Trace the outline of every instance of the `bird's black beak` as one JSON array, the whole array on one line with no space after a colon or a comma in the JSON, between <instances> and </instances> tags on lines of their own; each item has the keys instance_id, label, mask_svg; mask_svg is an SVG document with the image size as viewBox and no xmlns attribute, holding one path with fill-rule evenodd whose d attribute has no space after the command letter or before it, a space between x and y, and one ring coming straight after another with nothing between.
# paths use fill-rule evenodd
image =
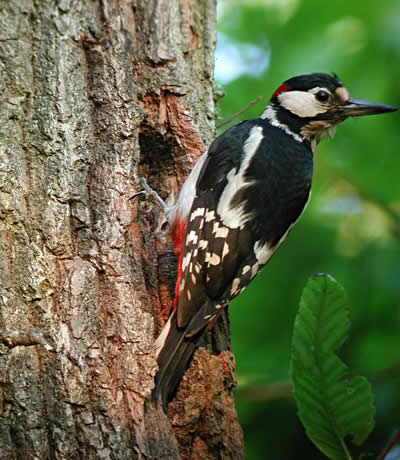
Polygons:
<instances>
[{"instance_id":1,"label":"bird's black beak","mask_svg":"<svg viewBox=\"0 0 400 460\"><path fill-rule=\"evenodd\" d=\"M383 104L378 104L360 100L352 99L348 99L345 104L341 106L341 110L344 117L357 117L361 116L378 114L397 111L398 109L395 107Z\"/></svg>"}]
</instances>

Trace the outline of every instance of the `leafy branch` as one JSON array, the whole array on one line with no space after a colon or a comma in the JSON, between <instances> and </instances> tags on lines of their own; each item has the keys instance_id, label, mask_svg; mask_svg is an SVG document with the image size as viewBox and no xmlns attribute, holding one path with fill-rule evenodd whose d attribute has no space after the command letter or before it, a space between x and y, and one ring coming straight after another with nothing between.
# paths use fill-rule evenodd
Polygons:
<instances>
[{"instance_id":1,"label":"leafy branch","mask_svg":"<svg viewBox=\"0 0 400 460\"><path fill-rule=\"evenodd\" d=\"M310 439L329 459L352 459L346 440L350 438L354 444L361 445L373 429L375 409L370 385L365 377L353 376L347 366L339 359L336 352L347 339L350 326L349 309L343 288L329 275L318 275L311 278L304 289L294 327L290 373L294 389L294 394L300 418Z\"/></svg>"}]
</instances>

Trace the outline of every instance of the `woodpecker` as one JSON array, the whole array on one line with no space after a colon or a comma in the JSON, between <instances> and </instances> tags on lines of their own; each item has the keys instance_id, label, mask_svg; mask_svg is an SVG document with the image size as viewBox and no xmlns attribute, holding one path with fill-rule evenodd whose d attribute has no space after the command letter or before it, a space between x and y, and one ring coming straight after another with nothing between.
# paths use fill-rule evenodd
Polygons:
<instances>
[{"instance_id":1,"label":"woodpecker","mask_svg":"<svg viewBox=\"0 0 400 460\"><path fill-rule=\"evenodd\" d=\"M159 369L155 379L154 398L162 401L164 408L187 368L202 334L213 325L221 312L233 298L243 291L278 248L301 215L309 199L313 172L313 154L318 143L325 137L334 135L336 126L347 118L391 112L398 109L387 105L371 103L350 98L349 92L335 74L315 73L290 78L277 88L260 117L240 122L219 135L197 162L184 184L174 206L166 210L178 263L176 287L172 312L156 343L156 353ZM148 193L155 193L144 183Z\"/></svg>"}]
</instances>

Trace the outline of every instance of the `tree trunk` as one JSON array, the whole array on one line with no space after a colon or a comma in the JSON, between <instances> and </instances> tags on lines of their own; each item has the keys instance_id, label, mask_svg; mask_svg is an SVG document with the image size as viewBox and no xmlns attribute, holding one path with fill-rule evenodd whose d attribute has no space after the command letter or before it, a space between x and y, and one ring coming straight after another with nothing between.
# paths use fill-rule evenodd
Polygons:
<instances>
[{"instance_id":1,"label":"tree trunk","mask_svg":"<svg viewBox=\"0 0 400 460\"><path fill-rule=\"evenodd\" d=\"M243 458L243 443L230 392L234 382L234 360L229 350L227 318L223 318L205 348L199 349L166 415L150 399L157 365L153 357L153 343L167 316L171 302L176 265L169 238L158 210L133 195L141 189L137 179L141 174L165 197L174 198L187 173L214 134L214 108L212 79L215 32L215 0L0 0L0 340L0 459L24 459Z\"/></svg>"}]
</instances>

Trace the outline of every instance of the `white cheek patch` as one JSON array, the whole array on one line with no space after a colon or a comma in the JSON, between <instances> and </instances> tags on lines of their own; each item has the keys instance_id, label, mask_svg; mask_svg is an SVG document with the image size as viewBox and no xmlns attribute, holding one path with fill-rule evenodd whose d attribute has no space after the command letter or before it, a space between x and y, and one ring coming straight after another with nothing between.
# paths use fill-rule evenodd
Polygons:
<instances>
[{"instance_id":1,"label":"white cheek patch","mask_svg":"<svg viewBox=\"0 0 400 460\"><path fill-rule=\"evenodd\" d=\"M296 115L303 118L306 117L313 117L319 114L327 111L327 107L317 101L313 93L302 91L290 91L280 94L278 97L281 106L285 108Z\"/></svg>"}]
</instances>

